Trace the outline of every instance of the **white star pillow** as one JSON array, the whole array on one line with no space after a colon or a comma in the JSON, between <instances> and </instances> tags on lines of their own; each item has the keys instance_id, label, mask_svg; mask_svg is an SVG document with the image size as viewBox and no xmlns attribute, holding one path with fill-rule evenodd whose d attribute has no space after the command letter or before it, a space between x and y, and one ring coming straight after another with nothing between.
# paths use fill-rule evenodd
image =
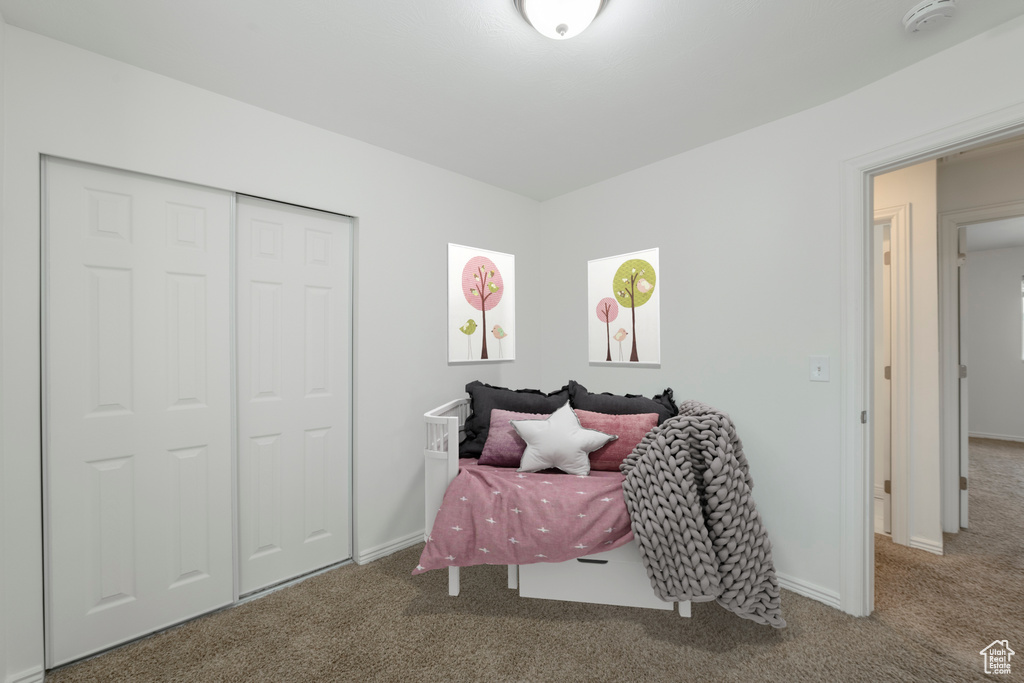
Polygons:
<instances>
[{"instance_id":1,"label":"white star pillow","mask_svg":"<svg viewBox=\"0 0 1024 683\"><path fill-rule=\"evenodd\" d=\"M619 437L594 430L583 428L567 401L563 406L545 420L512 420L511 425L527 444L518 472L534 472L553 467L573 475L588 475L590 470L589 454Z\"/></svg>"}]
</instances>

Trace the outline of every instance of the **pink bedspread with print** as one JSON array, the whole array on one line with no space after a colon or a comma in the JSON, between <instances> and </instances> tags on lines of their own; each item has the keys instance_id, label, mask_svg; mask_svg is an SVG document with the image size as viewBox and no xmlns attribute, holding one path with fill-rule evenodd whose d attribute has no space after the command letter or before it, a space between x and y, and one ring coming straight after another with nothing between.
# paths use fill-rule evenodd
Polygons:
<instances>
[{"instance_id":1,"label":"pink bedspread with print","mask_svg":"<svg viewBox=\"0 0 1024 683\"><path fill-rule=\"evenodd\" d=\"M622 491L623 474L616 472L592 471L589 476L542 473L519 473L515 469L481 466L474 460L460 460L460 473L449 486L414 574L440 568L486 564L527 564L541 562L560 562L613 549L631 541L633 537Z\"/></svg>"}]
</instances>

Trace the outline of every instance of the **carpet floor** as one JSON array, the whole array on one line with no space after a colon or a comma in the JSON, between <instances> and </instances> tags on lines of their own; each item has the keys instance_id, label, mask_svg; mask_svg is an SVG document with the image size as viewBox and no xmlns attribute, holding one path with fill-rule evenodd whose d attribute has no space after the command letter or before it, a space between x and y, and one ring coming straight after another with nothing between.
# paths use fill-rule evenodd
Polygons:
<instances>
[{"instance_id":1,"label":"carpet floor","mask_svg":"<svg viewBox=\"0 0 1024 683\"><path fill-rule=\"evenodd\" d=\"M421 545L363 566L347 565L239 606L216 613L48 674L47 683L90 681L532 681L986 681L980 650L993 641L1005 639L1021 653L1006 681L1024 678L1024 444L971 440L971 530L945 536L945 556L894 545L884 536L876 536L876 611L870 618L856 618L786 590L781 603L789 628L776 630L743 620L713 603L694 604L691 620L667 612L519 598L505 587L504 567L463 568L461 597L447 597L447 573L439 571L411 577Z\"/></svg>"}]
</instances>

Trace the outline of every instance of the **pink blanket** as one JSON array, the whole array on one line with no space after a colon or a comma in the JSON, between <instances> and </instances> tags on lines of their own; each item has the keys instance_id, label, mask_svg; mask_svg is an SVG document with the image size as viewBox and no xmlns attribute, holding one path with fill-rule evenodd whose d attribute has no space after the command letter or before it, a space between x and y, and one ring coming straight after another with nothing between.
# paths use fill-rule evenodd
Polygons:
<instances>
[{"instance_id":1,"label":"pink blanket","mask_svg":"<svg viewBox=\"0 0 1024 683\"><path fill-rule=\"evenodd\" d=\"M527 564L541 562L560 562L613 549L629 542L633 537L623 495L621 473L592 471L589 476L541 473L519 473L515 469L481 466L474 460L461 460L459 474L449 486L414 575L436 568L485 564Z\"/></svg>"}]
</instances>

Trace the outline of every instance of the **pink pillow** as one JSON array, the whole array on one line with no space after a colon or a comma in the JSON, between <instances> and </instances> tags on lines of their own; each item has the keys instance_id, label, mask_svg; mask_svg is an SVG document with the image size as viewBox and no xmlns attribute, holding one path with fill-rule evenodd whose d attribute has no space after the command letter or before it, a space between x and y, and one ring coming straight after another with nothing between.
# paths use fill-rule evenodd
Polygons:
<instances>
[{"instance_id":1,"label":"pink pillow","mask_svg":"<svg viewBox=\"0 0 1024 683\"><path fill-rule=\"evenodd\" d=\"M646 434L658 424L658 413L615 415L576 409L575 412L584 428L591 429L618 436L618 439L589 454L592 470L617 471L625 458L629 456Z\"/></svg>"},{"instance_id":2,"label":"pink pillow","mask_svg":"<svg viewBox=\"0 0 1024 683\"><path fill-rule=\"evenodd\" d=\"M547 419L551 414L540 414L515 412L492 408L487 438L479 460L479 464L503 467L519 467L527 444L510 424L510 420L535 419Z\"/></svg>"}]
</instances>

